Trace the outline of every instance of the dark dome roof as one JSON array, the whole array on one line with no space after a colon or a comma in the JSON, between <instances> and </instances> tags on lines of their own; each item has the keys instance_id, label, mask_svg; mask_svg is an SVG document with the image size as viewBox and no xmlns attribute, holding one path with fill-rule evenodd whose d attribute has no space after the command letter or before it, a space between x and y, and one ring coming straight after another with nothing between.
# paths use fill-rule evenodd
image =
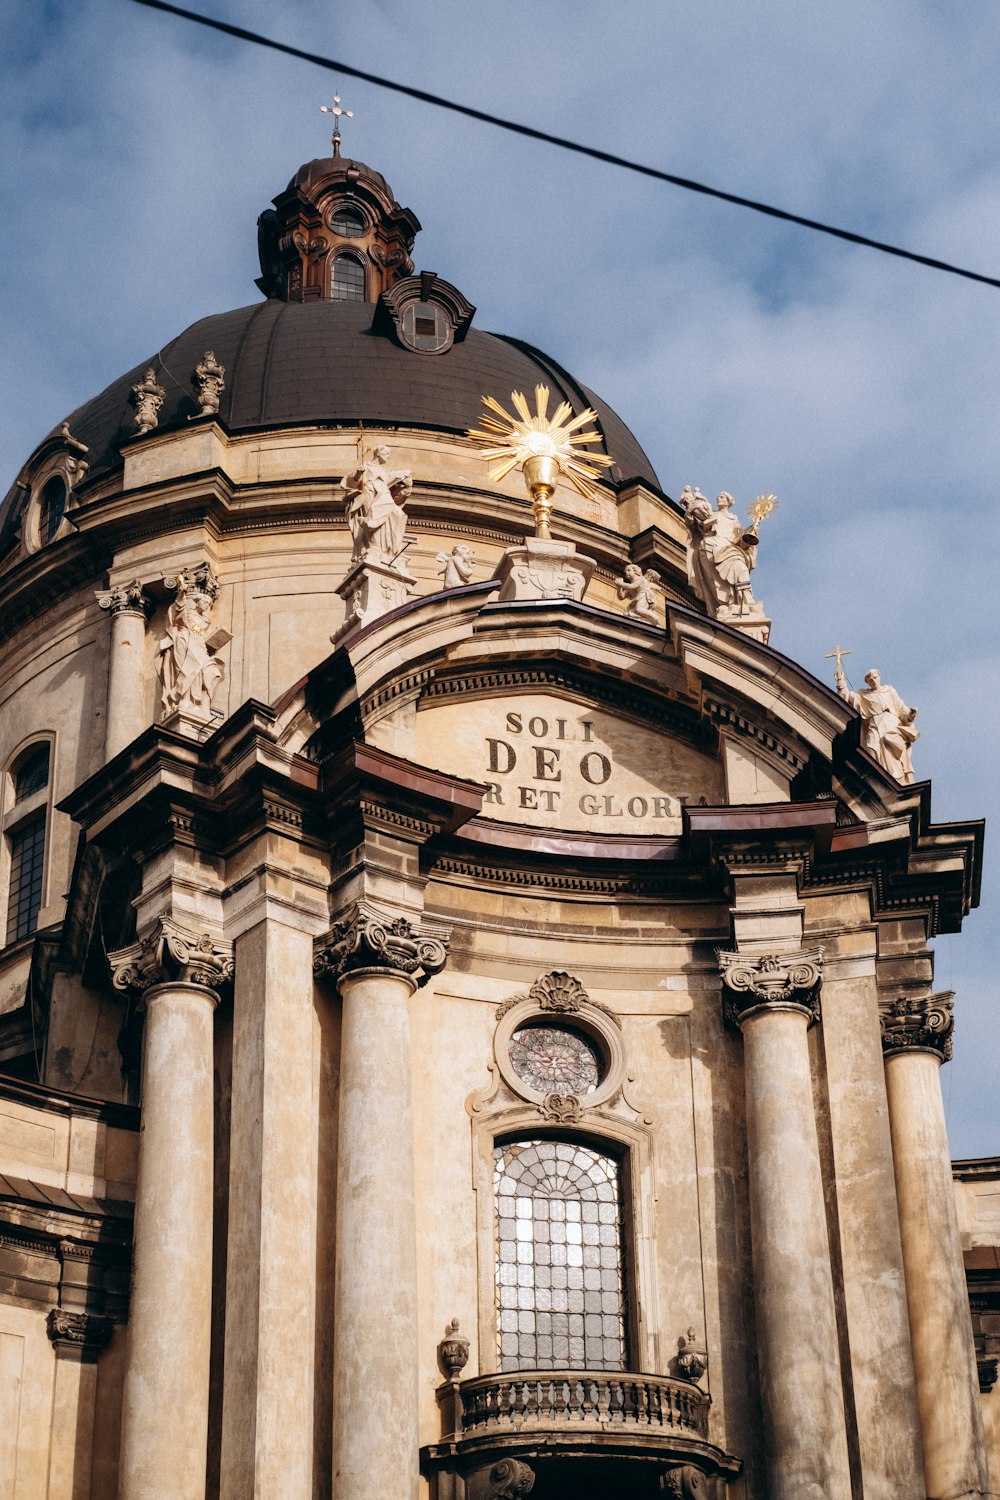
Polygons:
<instances>
[{"instance_id":1,"label":"dark dome roof","mask_svg":"<svg viewBox=\"0 0 1000 1500\"><path fill-rule=\"evenodd\" d=\"M512 390L529 391L541 381L578 411L592 404L621 480L638 478L660 489L655 473L634 436L612 409L540 351L513 339L474 330L441 355L406 351L393 337L372 332L373 304L321 301L295 304L273 299L252 306L201 319L67 418L73 436L89 446L90 479L120 462L117 446L137 432L129 393L151 363L166 395L157 430L185 427L197 410L190 381L195 365L210 348L227 372L218 418L232 433L298 425L383 425L420 427L459 432L479 423L482 394L492 394L506 404Z\"/></svg>"}]
</instances>

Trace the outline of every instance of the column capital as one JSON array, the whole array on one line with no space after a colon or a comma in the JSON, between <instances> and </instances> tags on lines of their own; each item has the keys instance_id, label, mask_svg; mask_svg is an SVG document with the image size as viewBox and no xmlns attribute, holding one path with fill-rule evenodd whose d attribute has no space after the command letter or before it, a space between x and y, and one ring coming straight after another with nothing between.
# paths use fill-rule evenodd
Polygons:
<instances>
[{"instance_id":1,"label":"column capital","mask_svg":"<svg viewBox=\"0 0 1000 1500\"><path fill-rule=\"evenodd\" d=\"M942 1063L951 1059L954 1025L953 1004L954 992L946 991L917 998L902 995L883 1008L880 1013L883 1052L886 1058L912 1051L932 1052Z\"/></svg>"},{"instance_id":2,"label":"column capital","mask_svg":"<svg viewBox=\"0 0 1000 1500\"><path fill-rule=\"evenodd\" d=\"M52 1308L49 1313L46 1322L46 1333L58 1354L68 1354L86 1363L94 1362L110 1341L114 1326L112 1319L103 1315L70 1311L60 1308Z\"/></svg>"},{"instance_id":3,"label":"column capital","mask_svg":"<svg viewBox=\"0 0 1000 1500\"><path fill-rule=\"evenodd\" d=\"M314 972L317 978L331 977L338 981L350 974L371 970L388 972L409 980L416 988L443 968L446 961L450 933L448 929L427 924L416 924L405 917L382 912L367 903L358 903L314 945Z\"/></svg>"},{"instance_id":4,"label":"column capital","mask_svg":"<svg viewBox=\"0 0 1000 1500\"><path fill-rule=\"evenodd\" d=\"M102 592L98 592L95 596L100 609L109 611L112 617L122 613L130 613L147 617L151 603L139 580L135 579L130 582Z\"/></svg>"},{"instance_id":5,"label":"column capital","mask_svg":"<svg viewBox=\"0 0 1000 1500\"><path fill-rule=\"evenodd\" d=\"M822 969L822 949L784 953L749 954L716 950L723 981L723 1008L725 1020L741 1028L747 1018L762 1011L791 1010L805 1014L811 1024L819 1019L819 992Z\"/></svg>"},{"instance_id":6,"label":"column capital","mask_svg":"<svg viewBox=\"0 0 1000 1500\"><path fill-rule=\"evenodd\" d=\"M175 981L200 986L212 990L231 979L234 971L233 944L205 932L193 932L162 916L136 943L108 955L114 987L120 991L144 992L152 986Z\"/></svg>"}]
</instances>

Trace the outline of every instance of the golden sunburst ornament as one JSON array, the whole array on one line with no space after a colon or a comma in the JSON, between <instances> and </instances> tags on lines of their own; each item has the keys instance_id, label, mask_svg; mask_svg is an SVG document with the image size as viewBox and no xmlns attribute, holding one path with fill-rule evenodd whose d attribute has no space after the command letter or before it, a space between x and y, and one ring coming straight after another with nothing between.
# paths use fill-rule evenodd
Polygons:
<instances>
[{"instance_id":1,"label":"golden sunburst ornament","mask_svg":"<svg viewBox=\"0 0 1000 1500\"><path fill-rule=\"evenodd\" d=\"M580 431L587 423L598 420L596 412L589 408L574 417L571 407L565 400L548 416L549 388L541 384L535 386L535 414L531 411L523 392L511 392L511 399L518 415L513 417L492 395L481 398L490 415L483 416L483 429L470 429L467 435L483 447L483 459L495 464L489 471L490 479L498 483L516 467L521 467L532 500L536 539L550 540L551 500L559 474L563 473L586 499L594 494L593 480L614 461L607 454L579 453L579 448L602 439L597 430Z\"/></svg>"}]
</instances>

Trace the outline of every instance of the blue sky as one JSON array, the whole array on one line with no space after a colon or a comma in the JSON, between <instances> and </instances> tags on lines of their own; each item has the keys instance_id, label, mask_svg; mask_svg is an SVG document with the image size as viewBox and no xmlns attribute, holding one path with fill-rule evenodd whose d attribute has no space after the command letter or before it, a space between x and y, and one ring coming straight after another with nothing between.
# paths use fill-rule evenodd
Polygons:
<instances>
[{"instance_id":1,"label":"blue sky","mask_svg":"<svg viewBox=\"0 0 1000 1500\"><path fill-rule=\"evenodd\" d=\"M344 78L345 150L376 166L423 222L415 260L451 280L478 306L476 324L537 343L617 407L643 443L666 489L732 490L740 508L765 489L782 497L765 530L755 588L774 619L773 644L825 678L824 653L843 641L856 684L872 664L918 709L917 776L933 778L937 820L993 815L996 810L1000 405L1000 291L892 260L470 123ZM201 9L299 45L694 178L1000 276L1000 15L993 0L803 6L799 0L635 1L621 13L591 0L569 5L444 0L424 8L386 0L196 0ZM74 407L202 315L257 300L255 218L301 162L328 149L328 123L317 107L339 86L331 75L118 0L7 0L2 86L4 220L0 268L3 491L38 439ZM937 985L957 990L956 1058L942 1074L955 1155L1000 1153L996 1100L1000 892L989 834L983 903L960 936L938 939Z\"/></svg>"}]
</instances>

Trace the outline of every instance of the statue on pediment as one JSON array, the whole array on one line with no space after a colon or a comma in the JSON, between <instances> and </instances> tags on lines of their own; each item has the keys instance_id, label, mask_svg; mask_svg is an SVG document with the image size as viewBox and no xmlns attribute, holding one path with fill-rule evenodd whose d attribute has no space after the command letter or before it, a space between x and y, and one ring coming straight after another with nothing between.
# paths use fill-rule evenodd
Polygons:
<instances>
[{"instance_id":1,"label":"statue on pediment","mask_svg":"<svg viewBox=\"0 0 1000 1500\"><path fill-rule=\"evenodd\" d=\"M836 682L838 694L862 716L862 746L891 775L904 784L913 783L914 777L911 756L911 746L920 735L914 725L917 709L907 707L893 687L882 683L878 669L870 669L865 675L866 687L856 692L849 688L838 659Z\"/></svg>"},{"instance_id":2,"label":"statue on pediment","mask_svg":"<svg viewBox=\"0 0 1000 1500\"><path fill-rule=\"evenodd\" d=\"M661 586L659 577L653 569L643 570L637 563L625 564L623 577L616 583L617 597L621 600L628 600L625 611L626 617L640 620L654 624L660 623L657 608L657 589Z\"/></svg>"},{"instance_id":3,"label":"statue on pediment","mask_svg":"<svg viewBox=\"0 0 1000 1500\"><path fill-rule=\"evenodd\" d=\"M340 485L346 496L346 517L353 541L352 564L367 562L393 567L404 550L406 518L405 505L412 492L412 475L410 471L396 471L389 467L390 449L381 444L352 471L344 476Z\"/></svg>"},{"instance_id":4,"label":"statue on pediment","mask_svg":"<svg viewBox=\"0 0 1000 1500\"><path fill-rule=\"evenodd\" d=\"M718 495L714 508L698 489L685 485L680 501L689 535L687 560L689 583L714 618L733 623L763 615L762 607L752 594L750 574L756 565L759 522L778 504L774 496L760 496L750 510L751 525L745 527L735 514L733 496L725 491Z\"/></svg>"}]
</instances>

